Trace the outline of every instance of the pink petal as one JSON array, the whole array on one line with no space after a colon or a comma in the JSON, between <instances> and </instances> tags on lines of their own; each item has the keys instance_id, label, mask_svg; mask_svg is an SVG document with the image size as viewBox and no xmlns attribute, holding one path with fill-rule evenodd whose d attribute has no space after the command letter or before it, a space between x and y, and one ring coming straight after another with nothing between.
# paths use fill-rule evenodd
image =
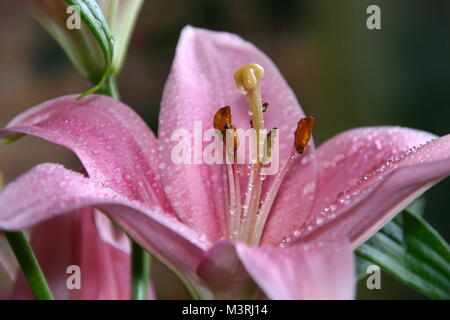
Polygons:
<instances>
[{"instance_id":1,"label":"pink petal","mask_svg":"<svg viewBox=\"0 0 450 320\"><path fill-rule=\"evenodd\" d=\"M157 147L157 142L153 134L139 116L126 105L111 98L101 95L92 95L76 101L77 94L53 99L36 106L19 115L8 124L5 130L0 131L0 138L19 133L31 134L68 148L74 151L80 159L89 176L96 181L120 194L149 206L159 204L165 211L170 212L170 207L163 193L158 174L156 153Z\"/></svg>"},{"instance_id":2,"label":"pink petal","mask_svg":"<svg viewBox=\"0 0 450 320\"><path fill-rule=\"evenodd\" d=\"M410 129L381 127L357 129L343 133L327 142L318 149L317 156L319 167L318 193L314 213L304 227L312 231L310 235L312 237L327 231L331 237L348 236L351 240L354 248L367 239L433 184L450 174L450 134L426 144L424 144L435 136L427 133ZM419 148L408 150L414 146Z\"/></svg>"},{"instance_id":3,"label":"pink petal","mask_svg":"<svg viewBox=\"0 0 450 320\"><path fill-rule=\"evenodd\" d=\"M155 255L170 266L188 274L195 275L195 268L201 259L208 244L200 241L198 235L173 217L166 214L158 207L149 208L141 205L137 202L131 202L109 189L100 186L91 179L57 165L51 164L42 164L32 169L5 187L0 194L0 229L7 230L16 230L26 228L55 216L91 206L95 206L105 212L124 228L126 232Z\"/></svg>"},{"instance_id":4,"label":"pink petal","mask_svg":"<svg viewBox=\"0 0 450 320\"><path fill-rule=\"evenodd\" d=\"M31 243L52 291L56 299L96 300L123 299L130 299L130 257L126 254L103 242L97 233L93 217L93 211L90 207L70 214L56 217L40 224L34 228ZM31 291L21 272L9 299L34 299ZM69 290L67 286L67 280L74 272L67 273L68 266L76 266L80 268L81 288Z\"/></svg>"},{"instance_id":5,"label":"pink petal","mask_svg":"<svg viewBox=\"0 0 450 320\"><path fill-rule=\"evenodd\" d=\"M163 95L160 118L159 137L163 142L160 156L167 169L161 173L166 193L177 213L183 221L200 232L204 233L213 240L219 239L225 232L225 210L222 165L193 164L189 165L175 165L171 159L172 149L179 141L171 141L171 136L175 129L187 129L193 138L195 121L205 130L212 128L214 114L220 108L226 105L232 106L233 123L237 128L250 129L247 100L235 87L233 76L235 70L242 65L255 62L261 64L265 70L262 89L264 98L271 105L265 115L267 128L279 127L280 131L280 163L289 156L293 143L293 134L298 120L303 114L293 93L272 61L256 47L237 36L229 33L209 31L188 26L182 32L178 45L175 59ZM204 141L199 143L204 149L211 141Z\"/></svg>"},{"instance_id":6,"label":"pink petal","mask_svg":"<svg viewBox=\"0 0 450 320\"><path fill-rule=\"evenodd\" d=\"M128 236L112 221L105 215L97 211L99 213L95 215L95 222L97 226L97 229L101 238L107 243L126 253L130 253L130 242Z\"/></svg>"},{"instance_id":7,"label":"pink petal","mask_svg":"<svg viewBox=\"0 0 450 320\"><path fill-rule=\"evenodd\" d=\"M0 232L0 300L4 293L9 291L15 279L15 275L18 268L18 264L13 252L12 251L7 240L2 232Z\"/></svg>"},{"instance_id":8,"label":"pink petal","mask_svg":"<svg viewBox=\"0 0 450 320\"><path fill-rule=\"evenodd\" d=\"M220 241L207 251L204 258L199 265L197 269L197 273L200 279L204 281L205 285L212 293L214 299L245 299L254 298L259 291L255 284L248 274L237 255L235 245L227 241Z\"/></svg>"},{"instance_id":9,"label":"pink petal","mask_svg":"<svg viewBox=\"0 0 450 320\"><path fill-rule=\"evenodd\" d=\"M253 247L242 244L237 244L237 253L248 272L270 299L284 300L291 299L352 299L354 296L355 284L353 258L350 247L347 243L326 243L318 242L302 245L298 244L284 248L278 247Z\"/></svg>"}]
</instances>

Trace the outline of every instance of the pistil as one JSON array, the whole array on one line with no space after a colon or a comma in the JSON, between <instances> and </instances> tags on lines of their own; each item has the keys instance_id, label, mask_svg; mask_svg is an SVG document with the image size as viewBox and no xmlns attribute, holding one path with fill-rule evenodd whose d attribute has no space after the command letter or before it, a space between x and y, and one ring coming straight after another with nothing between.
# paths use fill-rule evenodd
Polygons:
<instances>
[{"instance_id":1,"label":"pistil","mask_svg":"<svg viewBox=\"0 0 450 320\"><path fill-rule=\"evenodd\" d=\"M249 242L255 222L261 198L262 186L262 181L260 178L260 170L265 142L264 117L263 113L267 106L262 102L261 89L262 78L264 74L264 70L259 64L248 64L239 68L235 71L234 78L238 90L247 97L249 108L248 112L252 119L251 123L256 135L256 163L252 166L247 188L247 195L243 212L243 219L240 230L240 239L244 241Z\"/></svg>"},{"instance_id":2,"label":"pistil","mask_svg":"<svg viewBox=\"0 0 450 320\"><path fill-rule=\"evenodd\" d=\"M214 118L214 128L219 130L223 134L224 147L228 161L225 165L224 178L228 183L224 184L226 194L227 216L227 238L242 241L255 245L259 245L264 228L274 201L284 178L298 156L303 153L310 138L314 122L312 116L300 119L294 137L294 145L291 155L281 167L272 182L270 188L262 202L262 189L265 179L262 166L270 163L272 146L275 140L271 132L267 135L264 126L264 113L268 107L268 103L263 103L261 95L261 84L264 70L259 64L246 64L235 71L234 78L238 90L247 97L248 105L248 112L251 117L250 122L256 138L256 147L253 140L250 146L256 150L256 157L252 158L253 153L249 153L249 162L247 166L241 168L242 165L238 164L236 152L239 143L235 128L232 124L231 107L227 106L218 110ZM247 186L244 199L241 198L241 175L248 176ZM247 170L242 173L242 168Z\"/></svg>"}]
</instances>

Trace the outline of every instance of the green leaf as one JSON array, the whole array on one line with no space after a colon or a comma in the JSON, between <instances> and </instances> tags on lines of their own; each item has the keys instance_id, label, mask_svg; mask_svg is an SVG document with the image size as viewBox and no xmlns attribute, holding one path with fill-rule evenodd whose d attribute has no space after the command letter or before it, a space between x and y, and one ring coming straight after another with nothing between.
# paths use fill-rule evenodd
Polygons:
<instances>
[{"instance_id":1,"label":"green leaf","mask_svg":"<svg viewBox=\"0 0 450 320\"><path fill-rule=\"evenodd\" d=\"M364 278L368 275L367 270L368 267L373 264L367 260L357 255L355 255L356 269L356 276L358 281Z\"/></svg>"},{"instance_id":2,"label":"green leaf","mask_svg":"<svg viewBox=\"0 0 450 320\"><path fill-rule=\"evenodd\" d=\"M79 96L78 100L101 89L108 79L112 71L113 45L113 39L111 35L106 21L101 10L95 0L63 0L69 5L77 6L79 9L81 18L87 26L97 41L102 51L105 62L104 72L102 77L98 84Z\"/></svg>"},{"instance_id":3,"label":"green leaf","mask_svg":"<svg viewBox=\"0 0 450 320\"><path fill-rule=\"evenodd\" d=\"M367 262L378 265L385 271L394 277L417 290L423 294L436 299L450 299L450 247L440 235L420 215L420 211L417 206L406 210L356 250L358 269L358 279L364 277L363 273L367 266Z\"/></svg>"},{"instance_id":4,"label":"green leaf","mask_svg":"<svg viewBox=\"0 0 450 320\"><path fill-rule=\"evenodd\" d=\"M417 199L408 206L406 210L411 213L419 216L423 216L425 209L425 198L423 197L421 197Z\"/></svg>"}]
</instances>

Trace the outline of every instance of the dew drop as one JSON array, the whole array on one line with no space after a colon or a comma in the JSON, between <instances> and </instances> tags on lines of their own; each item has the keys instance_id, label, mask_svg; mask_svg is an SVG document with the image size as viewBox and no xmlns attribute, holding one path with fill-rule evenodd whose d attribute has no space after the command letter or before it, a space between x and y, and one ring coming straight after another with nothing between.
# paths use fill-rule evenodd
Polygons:
<instances>
[{"instance_id":1,"label":"dew drop","mask_svg":"<svg viewBox=\"0 0 450 320\"><path fill-rule=\"evenodd\" d=\"M296 231L295 229L293 233L294 237L298 237L297 238L301 236L302 232L301 231L297 229Z\"/></svg>"}]
</instances>

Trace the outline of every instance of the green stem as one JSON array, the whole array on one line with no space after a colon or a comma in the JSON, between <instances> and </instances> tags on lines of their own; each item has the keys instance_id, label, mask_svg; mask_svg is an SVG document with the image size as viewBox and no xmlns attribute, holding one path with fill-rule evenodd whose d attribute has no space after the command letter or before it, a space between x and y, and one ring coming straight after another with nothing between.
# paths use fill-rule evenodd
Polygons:
<instances>
[{"instance_id":1,"label":"green stem","mask_svg":"<svg viewBox=\"0 0 450 320\"><path fill-rule=\"evenodd\" d=\"M132 253L131 257L132 267L132 300L148 300L148 289L150 269L150 257L149 253L138 244L134 241L132 241Z\"/></svg>"},{"instance_id":2,"label":"green stem","mask_svg":"<svg viewBox=\"0 0 450 320\"><path fill-rule=\"evenodd\" d=\"M53 296L48 285L37 260L29 243L23 233L24 232L4 232L7 239L22 269L24 275L33 293L36 300L53 300Z\"/></svg>"},{"instance_id":3,"label":"green stem","mask_svg":"<svg viewBox=\"0 0 450 320\"><path fill-rule=\"evenodd\" d=\"M117 100L121 100L120 99L119 93L117 87L116 80L115 78L111 76L105 83L102 87L103 88L99 89L97 93L112 97L113 98Z\"/></svg>"}]
</instances>

